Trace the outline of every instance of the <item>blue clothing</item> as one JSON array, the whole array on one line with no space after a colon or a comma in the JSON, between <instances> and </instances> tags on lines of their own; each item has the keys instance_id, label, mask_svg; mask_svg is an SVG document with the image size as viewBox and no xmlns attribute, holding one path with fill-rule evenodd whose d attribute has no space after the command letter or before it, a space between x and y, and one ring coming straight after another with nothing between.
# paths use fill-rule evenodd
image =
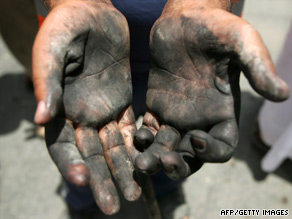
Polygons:
<instances>
[{"instance_id":1,"label":"blue clothing","mask_svg":"<svg viewBox=\"0 0 292 219\"><path fill-rule=\"evenodd\" d=\"M167 0L112 0L113 5L125 16L128 22L130 31L130 54L131 68L133 72L138 73L144 72L148 72L149 68L149 37L151 28L156 20L158 19L162 11Z\"/></svg>"},{"instance_id":2,"label":"blue clothing","mask_svg":"<svg viewBox=\"0 0 292 219\"><path fill-rule=\"evenodd\" d=\"M133 90L133 108L136 118L141 115L144 115L146 111L146 97L148 77L149 67L149 38L151 29L155 21L159 18L167 0L112 0L113 5L125 16L128 22L130 34L130 61L132 74Z\"/></svg>"}]
</instances>

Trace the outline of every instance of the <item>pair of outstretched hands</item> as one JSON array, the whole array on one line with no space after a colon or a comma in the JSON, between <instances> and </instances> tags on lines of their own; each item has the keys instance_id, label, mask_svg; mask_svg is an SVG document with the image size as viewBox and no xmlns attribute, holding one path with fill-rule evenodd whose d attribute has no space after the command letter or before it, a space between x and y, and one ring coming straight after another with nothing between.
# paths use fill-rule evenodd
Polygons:
<instances>
[{"instance_id":1,"label":"pair of outstretched hands","mask_svg":"<svg viewBox=\"0 0 292 219\"><path fill-rule=\"evenodd\" d=\"M151 68L149 78L147 97L147 111L144 117L143 125L137 132L135 124L135 118L131 107L132 95L131 75L129 61L129 32L127 22L123 15L110 4L97 3L93 1L69 1L52 9L38 33L33 50L33 64L35 92L38 101L35 122L39 124L46 124L46 141L49 152L63 176L69 181L81 186L90 184L98 206L106 214L116 213L119 209L119 198L111 177L112 174L127 200L135 200L139 198L141 190L135 179L135 168L150 173L155 173L161 169L170 177L174 179L185 178L199 169L204 162L224 162L231 158L238 139L238 122L240 107L239 75L242 70L252 86L258 93L271 100L280 101L287 98L289 90L286 84L276 76L274 67L268 52L256 30L243 20L222 9L199 7L193 5L180 9L166 6L161 16L153 26L150 38Z\"/></svg>"}]
</instances>

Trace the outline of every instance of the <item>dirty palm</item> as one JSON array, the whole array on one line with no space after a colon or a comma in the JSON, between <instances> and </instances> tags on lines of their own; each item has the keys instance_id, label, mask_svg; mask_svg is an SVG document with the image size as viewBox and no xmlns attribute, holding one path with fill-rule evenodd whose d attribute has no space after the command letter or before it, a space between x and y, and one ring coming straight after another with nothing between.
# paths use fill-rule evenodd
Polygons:
<instances>
[{"instance_id":1,"label":"dirty palm","mask_svg":"<svg viewBox=\"0 0 292 219\"><path fill-rule=\"evenodd\" d=\"M151 68L148 85L147 100L148 111L145 115L143 125L135 135L135 143L147 150L136 158L136 166L142 171L154 173L162 168L167 175L175 180L186 177L200 168L204 162L224 162L231 158L238 141L238 123L240 108L240 94L239 79L240 69L244 72L253 88L260 94L269 99L276 101L285 100L288 96L288 86L275 75L275 70L268 52L259 35L251 26L242 19L220 9L209 9L199 7L180 11L173 11L165 9L162 15L152 28L150 44L151 54Z\"/></svg>"},{"instance_id":2,"label":"dirty palm","mask_svg":"<svg viewBox=\"0 0 292 219\"><path fill-rule=\"evenodd\" d=\"M109 167L121 190L127 200L137 200L141 194L141 190L135 179L134 167L132 163L138 152L133 145L133 135L136 130L134 114L131 107L132 95L131 78L129 62L129 33L126 18L110 4L98 4L94 2L69 2L51 11L39 32L34 47L34 80L36 87L36 94L39 104L35 117L36 123L48 123L46 127L46 141L50 154L64 177L68 180L80 186L90 183L97 204L106 215L116 213L119 209L119 201L118 194L112 181ZM70 22L60 22L60 18L70 20ZM40 105L45 103L45 111Z\"/></svg>"}]
</instances>

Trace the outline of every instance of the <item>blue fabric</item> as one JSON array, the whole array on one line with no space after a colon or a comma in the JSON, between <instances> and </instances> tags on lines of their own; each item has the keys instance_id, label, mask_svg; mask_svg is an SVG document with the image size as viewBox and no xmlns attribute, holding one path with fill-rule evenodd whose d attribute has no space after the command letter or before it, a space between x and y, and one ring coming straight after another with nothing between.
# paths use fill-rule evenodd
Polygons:
<instances>
[{"instance_id":1,"label":"blue fabric","mask_svg":"<svg viewBox=\"0 0 292 219\"><path fill-rule=\"evenodd\" d=\"M151 175L151 179L155 193L156 197L159 198L165 196L175 189L185 181L185 179L176 181L172 180L167 176L166 176L162 170L155 175Z\"/></svg>"},{"instance_id":2,"label":"blue fabric","mask_svg":"<svg viewBox=\"0 0 292 219\"><path fill-rule=\"evenodd\" d=\"M112 0L113 5L125 16L128 22L130 31L130 55L131 65L132 71L137 73L148 72L149 68L149 37L151 28L160 15L162 11L167 0Z\"/></svg>"},{"instance_id":3,"label":"blue fabric","mask_svg":"<svg viewBox=\"0 0 292 219\"><path fill-rule=\"evenodd\" d=\"M140 115L144 116L144 115L146 111L146 98L148 79L149 73L147 72L137 73L132 71L132 80L133 94L133 98L132 105L136 120Z\"/></svg>"},{"instance_id":4,"label":"blue fabric","mask_svg":"<svg viewBox=\"0 0 292 219\"><path fill-rule=\"evenodd\" d=\"M62 195L63 191L61 191L61 195L65 200L68 205L75 210L79 210L94 211L98 208L96 204L90 187L89 186L81 187L75 185L63 179L64 183L62 186L62 189L65 190L65 194L63 194Z\"/></svg>"}]
</instances>

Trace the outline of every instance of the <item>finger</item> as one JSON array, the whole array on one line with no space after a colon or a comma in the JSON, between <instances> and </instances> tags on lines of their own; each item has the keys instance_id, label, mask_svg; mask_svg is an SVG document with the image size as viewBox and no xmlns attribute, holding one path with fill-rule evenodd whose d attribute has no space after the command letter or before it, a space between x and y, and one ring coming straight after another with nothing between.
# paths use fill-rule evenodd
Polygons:
<instances>
[{"instance_id":1,"label":"finger","mask_svg":"<svg viewBox=\"0 0 292 219\"><path fill-rule=\"evenodd\" d=\"M133 110L131 106L124 111L121 117L118 121L118 127L120 130L124 139L125 147L132 161L133 162L134 162L136 158L140 153L135 147L134 144L134 135L137 129L136 130L135 118Z\"/></svg>"},{"instance_id":2,"label":"finger","mask_svg":"<svg viewBox=\"0 0 292 219\"><path fill-rule=\"evenodd\" d=\"M243 48L239 55L240 59L241 66L244 73L252 87L260 94L264 97L273 101L282 101L288 98L289 94L289 88L287 84L281 79L276 75L276 71L269 53L257 31L256 31L250 27L251 30L246 31L243 42L242 41Z\"/></svg>"},{"instance_id":3,"label":"finger","mask_svg":"<svg viewBox=\"0 0 292 219\"><path fill-rule=\"evenodd\" d=\"M177 152L168 152L164 154L161 158L161 164L162 168L166 175L175 180L182 179L187 177L197 171L202 167L203 163L196 155L191 143L191 136L187 134L180 143Z\"/></svg>"},{"instance_id":4,"label":"finger","mask_svg":"<svg viewBox=\"0 0 292 219\"><path fill-rule=\"evenodd\" d=\"M145 149L149 147L153 142L154 141L154 137L159 129L160 125L158 120L152 113L148 112L145 113L143 120L143 124L140 129L136 132L134 138L135 146L141 149Z\"/></svg>"},{"instance_id":5,"label":"finger","mask_svg":"<svg viewBox=\"0 0 292 219\"><path fill-rule=\"evenodd\" d=\"M220 123L216 125L207 133L201 130L193 130L189 132L191 143L195 153L200 160L204 162L225 162L231 158L233 154L238 141L238 129L235 120L227 120L227 121Z\"/></svg>"},{"instance_id":6,"label":"finger","mask_svg":"<svg viewBox=\"0 0 292 219\"><path fill-rule=\"evenodd\" d=\"M75 133L73 128L71 124L63 119L57 118L46 125L45 129L46 135L45 133L46 142L48 149L49 153L53 160L56 164L59 170L62 175L66 180L75 184L79 186L84 186L88 184L88 171L82 158L76 146Z\"/></svg>"},{"instance_id":7,"label":"finger","mask_svg":"<svg viewBox=\"0 0 292 219\"><path fill-rule=\"evenodd\" d=\"M135 170L130 157L129 156L125 147L122 134L120 131L116 122L111 122L100 130L99 135L103 144L104 154L108 165L111 170L113 175L117 182L124 196L127 200L132 201L136 200L140 197L141 193L141 189L138 185L134 178L135 174Z\"/></svg>"},{"instance_id":8,"label":"finger","mask_svg":"<svg viewBox=\"0 0 292 219\"><path fill-rule=\"evenodd\" d=\"M288 98L289 94L289 88L286 83L277 76L271 57L259 34L255 28L239 17L223 11L216 10L217 16L220 16L220 21L218 24L217 19L208 19L206 23L208 29L213 31L211 33L214 39L220 46L218 47L221 51L225 51L235 53L242 69L245 75L254 89L261 95L273 101L282 101Z\"/></svg>"},{"instance_id":9,"label":"finger","mask_svg":"<svg viewBox=\"0 0 292 219\"><path fill-rule=\"evenodd\" d=\"M177 147L180 140L180 133L175 129L171 127L166 125L162 125L156 135L153 144L150 145L148 149L136 158L135 163L135 164L140 171L146 172L152 174L153 174L159 171L160 167L159 160L162 155L166 152L172 151Z\"/></svg>"},{"instance_id":10,"label":"finger","mask_svg":"<svg viewBox=\"0 0 292 219\"><path fill-rule=\"evenodd\" d=\"M181 155L177 152L167 152L163 154L160 160L161 160L161 163L162 169L167 176L172 179L175 180L181 179L186 177L191 174L190 173L191 171L189 166L183 159Z\"/></svg>"},{"instance_id":11,"label":"finger","mask_svg":"<svg viewBox=\"0 0 292 219\"><path fill-rule=\"evenodd\" d=\"M112 181L111 176L104 157L103 152L102 145L98 136L97 131L91 128L77 127L76 130L76 135L77 145L85 162L89 172L90 181L90 185L96 202L99 207L105 214L109 215L119 212L120 204L118 194Z\"/></svg>"},{"instance_id":12,"label":"finger","mask_svg":"<svg viewBox=\"0 0 292 219\"><path fill-rule=\"evenodd\" d=\"M69 72L75 67L71 65L74 60L78 60L79 63L84 46L84 39L88 36L84 34L76 38L80 34L73 28L79 25L80 27L78 31L82 33L86 29L86 24L77 24L76 20L68 23L66 19L69 10L62 11L58 10L53 10L46 19L38 33L33 48L33 78L35 93L38 104L34 120L38 124L44 124L51 120L57 113L61 106L62 100L62 86L63 74L68 68Z\"/></svg>"}]
</instances>

